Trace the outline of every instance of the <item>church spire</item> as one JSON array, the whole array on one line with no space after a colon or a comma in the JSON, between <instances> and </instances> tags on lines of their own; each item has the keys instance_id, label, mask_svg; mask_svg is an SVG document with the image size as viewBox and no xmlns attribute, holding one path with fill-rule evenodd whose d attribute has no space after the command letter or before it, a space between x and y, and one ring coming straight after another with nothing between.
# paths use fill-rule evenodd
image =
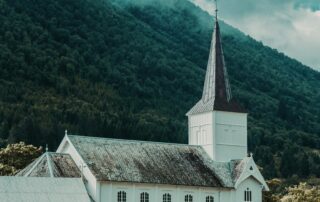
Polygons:
<instances>
[{"instance_id":1,"label":"church spire","mask_svg":"<svg viewBox=\"0 0 320 202\"><path fill-rule=\"evenodd\" d=\"M222 48L220 30L217 13L217 9L216 9L214 29L211 44L205 80L203 88L203 93L201 98L191 109L187 114L188 118L188 129L189 145L201 145L206 152L214 161L223 162L228 162L235 159L244 159L247 155L247 113L235 100L232 96Z\"/></svg>"},{"instance_id":2,"label":"church spire","mask_svg":"<svg viewBox=\"0 0 320 202\"><path fill-rule=\"evenodd\" d=\"M231 89L228 77L227 69L225 64L224 57L221 40L220 28L218 20L218 14L217 3L216 1L215 23L212 38L210 50L205 79L203 90L202 98L187 114L193 114L205 112L215 110L221 111L240 112L245 112L245 110L232 98Z\"/></svg>"},{"instance_id":3,"label":"church spire","mask_svg":"<svg viewBox=\"0 0 320 202\"><path fill-rule=\"evenodd\" d=\"M215 17L217 23L218 19L218 7L217 0L215 0L215 15L216 19Z\"/></svg>"},{"instance_id":4,"label":"church spire","mask_svg":"<svg viewBox=\"0 0 320 202\"><path fill-rule=\"evenodd\" d=\"M216 1L215 24L212 39L207 69L204 86L203 90L202 101L205 103L216 99L222 102L229 102L232 98L230 86L228 78L227 70L225 65L224 58L221 41L220 29L218 20L218 16L217 1Z\"/></svg>"}]
</instances>

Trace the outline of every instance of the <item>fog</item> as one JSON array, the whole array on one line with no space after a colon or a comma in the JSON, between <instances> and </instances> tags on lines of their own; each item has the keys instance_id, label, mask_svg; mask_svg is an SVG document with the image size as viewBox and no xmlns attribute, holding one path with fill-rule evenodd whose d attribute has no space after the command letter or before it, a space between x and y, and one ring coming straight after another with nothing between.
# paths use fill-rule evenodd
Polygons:
<instances>
[{"instance_id":1,"label":"fog","mask_svg":"<svg viewBox=\"0 0 320 202\"><path fill-rule=\"evenodd\" d=\"M220 0L218 3L219 17L229 24L239 29L243 32L271 47L275 48L289 56L294 58L315 69L320 70L320 58L319 54L320 44L320 0L235 0ZM213 0L189 0L211 14L213 14L215 9Z\"/></svg>"}]
</instances>

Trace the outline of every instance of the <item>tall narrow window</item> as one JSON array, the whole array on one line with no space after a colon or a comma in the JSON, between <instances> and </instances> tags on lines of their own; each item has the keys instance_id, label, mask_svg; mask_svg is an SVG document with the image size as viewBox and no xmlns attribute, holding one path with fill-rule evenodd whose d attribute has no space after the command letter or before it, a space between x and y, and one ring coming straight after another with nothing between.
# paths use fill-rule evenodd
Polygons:
<instances>
[{"instance_id":1,"label":"tall narrow window","mask_svg":"<svg viewBox=\"0 0 320 202\"><path fill-rule=\"evenodd\" d=\"M206 198L206 202L214 202L214 197L212 196L207 196Z\"/></svg>"},{"instance_id":2,"label":"tall narrow window","mask_svg":"<svg viewBox=\"0 0 320 202\"><path fill-rule=\"evenodd\" d=\"M146 192L144 192L140 194L140 202L149 202L149 194Z\"/></svg>"},{"instance_id":3,"label":"tall narrow window","mask_svg":"<svg viewBox=\"0 0 320 202\"><path fill-rule=\"evenodd\" d=\"M248 188L247 188L244 193L244 201L247 202L252 202L252 193L250 189Z\"/></svg>"},{"instance_id":4,"label":"tall narrow window","mask_svg":"<svg viewBox=\"0 0 320 202\"><path fill-rule=\"evenodd\" d=\"M163 195L163 202L171 202L171 195L168 193L164 194Z\"/></svg>"},{"instance_id":5,"label":"tall narrow window","mask_svg":"<svg viewBox=\"0 0 320 202\"><path fill-rule=\"evenodd\" d=\"M124 191L119 191L117 197L117 201L120 202L126 202L126 192Z\"/></svg>"},{"instance_id":6,"label":"tall narrow window","mask_svg":"<svg viewBox=\"0 0 320 202\"><path fill-rule=\"evenodd\" d=\"M193 202L193 198L192 195L185 195L185 202Z\"/></svg>"}]
</instances>

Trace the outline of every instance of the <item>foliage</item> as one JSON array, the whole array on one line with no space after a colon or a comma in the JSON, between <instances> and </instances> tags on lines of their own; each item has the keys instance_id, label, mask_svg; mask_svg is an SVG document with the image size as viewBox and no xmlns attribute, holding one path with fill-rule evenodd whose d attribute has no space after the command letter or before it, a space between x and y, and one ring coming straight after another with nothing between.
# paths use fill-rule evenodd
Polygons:
<instances>
[{"instance_id":1,"label":"foliage","mask_svg":"<svg viewBox=\"0 0 320 202\"><path fill-rule=\"evenodd\" d=\"M157 1L142 5L132 4L136 1L114 0L23 0L1 0L0 6L0 145L22 141L38 146L47 144L54 150L60 142L66 129L76 134L96 136L171 142L187 142L187 122L185 114L200 97L203 83L213 25L211 17L186 0L169 0ZM320 74L296 61L258 42L222 22L224 50L234 96L249 110L249 150L254 152L257 163L263 167L263 173L267 178L299 176L304 177L311 175L320 176L320 159L319 155L320 141Z\"/></svg>"},{"instance_id":2,"label":"foliage","mask_svg":"<svg viewBox=\"0 0 320 202\"><path fill-rule=\"evenodd\" d=\"M26 144L22 142L14 144L10 144L5 148L0 149L0 175L11 175L15 174L18 170L22 169L25 167L38 157L39 157L43 150L32 145L26 145Z\"/></svg>"},{"instance_id":3,"label":"foliage","mask_svg":"<svg viewBox=\"0 0 320 202\"><path fill-rule=\"evenodd\" d=\"M263 192L263 202L278 202L280 201L285 202L294 202L305 201L316 202L320 201L319 198L320 194L319 189L320 191L320 178L311 177L307 179L302 179L295 175L291 178L285 179L272 179L267 181L268 187L269 185L270 191L268 192Z\"/></svg>"},{"instance_id":4,"label":"foliage","mask_svg":"<svg viewBox=\"0 0 320 202\"><path fill-rule=\"evenodd\" d=\"M281 185L282 181L279 179L275 179L277 178L269 180L268 179L267 183L270 189L271 190L267 192L263 192L263 202L278 202L280 199L279 188Z\"/></svg>"},{"instance_id":5,"label":"foliage","mask_svg":"<svg viewBox=\"0 0 320 202\"><path fill-rule=\"evenodd\" d=\"M293 187L289 187L288 190L288 194L282 197L280 201L283 202L307 202L305 201L312 202L319 202L320 200L320 187L310 186L306 184L308 183L300 183L300 184Z\"/></svg>"}]
</instances>

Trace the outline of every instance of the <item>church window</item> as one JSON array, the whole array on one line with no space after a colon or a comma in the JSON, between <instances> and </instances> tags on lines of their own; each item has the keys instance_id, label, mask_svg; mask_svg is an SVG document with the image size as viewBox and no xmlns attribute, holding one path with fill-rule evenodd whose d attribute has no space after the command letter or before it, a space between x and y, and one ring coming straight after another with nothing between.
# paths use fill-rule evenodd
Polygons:
<instances>
[{"instance_id":1,"label":"church window","mask_svg":"<svg viewBox=\"0 0 320 202\"><path fill-rule=\"evenodd\" d=\"M214 197L212 196L207 196L206 198L206 202L214 202Z\"/></svg>"},{"instance_id":2,"label":"church window","mask_svg":"<svg viewBox=\"0 0 320 202\"><path fill-rule=\"evenodd\" d=\"M163 202L171 202L171 195L168 193L164 194L163 195Z\"/></svg>"},{"instance_id":3,"label":"church window","mask_svg":"<svg viewBox=\"0 0 320 202\"><path fill-rule=\"evenodd\" d=\"M149 194L145 192L144 192L140 194L140 202L149 202Z\"/></svg>"},{"instance_id":4,"label":"church window","mask_svg":"<svg viewBox=\"0 0 320 202\"><path fill-rule=\"evenodd\" d=\"M185 195L185 202L192 202L193 200L193 199L192 195Z\"/></svg>"},{"instance_id":5,"label":"church window","mask_svg":"<svg viewBox=\"0 0 320 202\"><path fill-rule=\"evenodd\" d=\"M248 187L246 191L245 189L244 196L244 201L247 202L252 202L252 193L250 189Z\"/></svg>"},{"instance_id":6,"label":"church window","mask_svg":"<svg viewBox=\"0 0 320 202\"><path fill-rule=\"evenodd\" d=\"M121 202L126 202L126 192L124 191L119 191L117 196L118 198L118 200L116 201Z\"/></svg>"}]
</instances>

